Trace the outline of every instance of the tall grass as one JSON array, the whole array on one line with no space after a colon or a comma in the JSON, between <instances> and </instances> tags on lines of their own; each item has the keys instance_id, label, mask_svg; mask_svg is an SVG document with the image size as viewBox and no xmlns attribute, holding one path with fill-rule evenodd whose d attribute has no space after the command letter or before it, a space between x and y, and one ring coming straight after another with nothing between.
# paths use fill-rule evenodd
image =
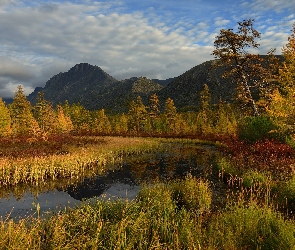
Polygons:
<instances>
[{"instance_id":1,"label":"tall grass","mask_svg":"<svg viewBox=\"0 0 295 250\"><path fill-rule=\"evenodd\" d=\"M159 149L160 141L143 138L103 137L103 142L105 143L93 143L85 145L65 145L63 151L62 149L63 154L55 154L43 156L14 157L6 156L0 158L0 186L12 186L21 183L28 183L36 185L39 185L47 180L53 180L61 178L79 179L81 176L97 174L105 171L108 164L120 164L122 160L122 156L127 155L139 154L144 152L155 151ZM102 140L102 138L94 138L99 142Z\"/></svg>"}]
</instances>

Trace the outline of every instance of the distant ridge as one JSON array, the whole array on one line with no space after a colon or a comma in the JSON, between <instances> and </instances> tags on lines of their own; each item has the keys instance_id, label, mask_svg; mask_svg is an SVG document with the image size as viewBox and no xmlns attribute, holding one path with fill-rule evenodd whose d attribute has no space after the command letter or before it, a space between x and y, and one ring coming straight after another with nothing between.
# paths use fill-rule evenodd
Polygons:
<instances>
[{"instance_id":1,"label":"distant ridge","mask_svg":"<svg viewBox=\"0 0 295 250\"><path fill-rule=\"evenodd\" d=\"M120 81L117 80L105 72L99 66L93 66L87 63L81 63L74 66L67 72L57 74L47 81L44 88L37 87L28 97L28 100L34 103L39 91L44 92L45 98L54 104L63 103L68 100L70 104L79 102L86 108L92 110L104 109L108 112L116 113L119 112L127 112L129 103L138 96L142 97L144 103L147 105L150 97L153 93L157 94L162 105L162 110L168 97L172 98L175 104L178 109L188 110L189 107L196 109L199 104L199 93L207 83L211 93L213 103L218 103L221 98L224 101L231 102L233 93L235 92L235 87L231 80L222 78L224 71L223 67L212 68L212 64L216 61L212 59L194 67L177 77L164 80L152 79L152 80L145 77L134 77ZM282 56L278 57L282 60Z\"/></svg>"},{"instance_id":2,"label":"distant ridge","mask_svg":"<svg viewBox=\"0 0 295 250\"><path fill-rule=\"evenodd\" d=\"M80 102L85 108L92 110L105 109L112 112L126 112L128 109L128 101L134 98L138 95L142 96L146 100L151 92L158 92L163 86L144 77L139 78L135 77L121 81L117 80L105 72L98 66L93 66L87 63L80 63L71 68L68 72L57 74L47 81L44 88L37 87L28 97L29 102L35 103L38 92L43 92L46 99L54 104L63 103L67 100L71 104Z\"/></svg>"}]
</instances>

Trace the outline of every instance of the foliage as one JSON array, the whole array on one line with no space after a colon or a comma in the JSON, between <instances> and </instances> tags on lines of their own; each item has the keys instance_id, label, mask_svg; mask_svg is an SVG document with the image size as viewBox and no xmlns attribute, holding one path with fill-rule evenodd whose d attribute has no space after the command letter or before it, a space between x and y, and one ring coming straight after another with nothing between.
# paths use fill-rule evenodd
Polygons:
<instances>
[{"instance_id":1,"label":"foliage","mask_svg":"<svg viewBox=\"0 0 295 250\"><path fill-rule=\"evenodd\" d=\"M258 186L262 187L266 187L267 185L270 181L270 175L262 172L259 172L255 170L253 171L254 170L246 172L242 175L243 182L243 186L244 186L247 188Z\"/></svg>"},{"instance_id":2,"label":"foliage","mask_svg":"<svg viewBox=\"0 0 295 250\"><path fill-rule=\"evenodd\" d=\"M235 206L220 214L210 223L209 230L209 239L210 245L214 246L217 249L266 249L264 250L273 249L294 249L295 243L295 226L288 221L285 221L280 214L267 207L259 207L254 204L252 204L247 207L243 206Z\"/></svg>"},{"instance_id":3,"label":"foliage","mask_svg":"<svg viewBox=\"0 0 295 250\"><path fill-rule=\"evenodd\" d=\"M276 136L274 133L274 135L269 132L276 131L277 127L274 122L273 122L269 116L261 116L257 117L249 116L245 118L244 122L239 125L238 135L240 139L245 141L254 143L256 141L265 139L269 139Z\"/></svg>"},{"instance_id":4,"label":"foliage","mask_svg":"<svg viewBox=\"0 0 295 250\"><path fill-rule=\"evenodd\" d=\"M233 29L224 29L220 30L220 33L216 38L214 42L215 49L212 54L219 59L220 66L224 66L228 68L224 75L224 77L232 76L237 84L240 92L240 98L251 106L253 111L253 116L258 116L259 114L257 106L254 98L258 91L265 92L271 87L271 82L269 81L276 67L276 60L272 55L272 50L266 60L266 64L264 59L258 55L252 54L246 51L247 48L255 49L259 47L259 45L256 41L256 39L260 38L260 34L253 26L254 19L249 19L238 23L238 31L233 33Z\"/></svg>"},{"instance_id":5,"label":"foliage","mask_svg":"<svg viewBox=\"0 0 295 250\"><path fill-rule=\"evenodd\" d=\"M0 97L0 137L4 137L8 136L12 134L11 123L11 119L10 115L9 110L5 105L5 104Z\"/></svg>"},{"instance_id":6,"label":"foliage","mask_svg":"<svg viewBox=\"0 0 295 250\"><path fill-rule=\"evenodd\" d=\"M38 124L34 118L31 111L31 106L29 102L27 100L23 90L22 86L18 86L17 90L15 93L12 104L9 107L12 124L12 128L14 136L15 135L30 135L37 136L40 130Z\"/></svg>"},{"instance_id":7,"label":"foliage","mask_svg":"<svg viewBox=\"0 0 295 250\"><path fill-rule=\"evenodd\" d=\"M173 196L177 203L178 207L185 207L187 210L196 212L197 214L201 214L205 212L210 210L212 199L212 193L209 187L209 183L207 181L199 180L189 174L183 181L178 181L174 182L172 186L173 192Z\"/></svg>"},{"instance_id":8,"label":"foliage","mask_svg":"<svg viewBox=\"0 0 295 250\"><path fill-rule=\"evenodd\" d=\"M165 103L165 112L164 112L166 120L166 126L167 132L168 132L172 133L177 131L176 127L177 111L176 106L175 108L174 101L170 98L168 98Z\"/></svg>"},{"instance_id":9,"label":"foliage","mask_svg":"<svg viewBox=\"0 0 295 250\"><path fill-rule=\"evenodd\" d=\"M55 133L58 131L56 131L58 124L57 118L51 103L44 98L44 94L43 92L39 92L37 97L36 104L33 108L33 115L36 120L38 123L39 127L43 133Z\"/></svg>"}]
</instances>

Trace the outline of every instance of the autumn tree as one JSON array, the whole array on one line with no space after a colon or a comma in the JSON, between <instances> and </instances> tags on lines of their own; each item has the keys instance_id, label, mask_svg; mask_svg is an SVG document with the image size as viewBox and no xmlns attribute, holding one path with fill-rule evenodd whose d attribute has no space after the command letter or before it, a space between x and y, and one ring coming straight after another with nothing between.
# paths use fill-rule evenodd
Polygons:
<instances>
[{"instance_id":1,"label":"autumn tree","mask_svg":"<svg viewBox=\"0 0 295 250\"><path fill-rule=\"evenodd\" d=\"M129 106L128 116L129 118L129 125L130 129L137 133L140 131L144 131L148 123L148 113L145 105L144 105L140 96L138 96L136 100L136 102L132 100Z\"/></svg>"},{"instance_id":2,"label":"autumn tree","mask_svg":"<svg viewBox=\"0 0 295 250\"><path fill-rule=\"evenodd\" d=\"M166 127L168 132L175 132L175 125L177 117L177 109L175 105L174 106L174 102L171 98L167 98L166 102L165 103L165 109L164 113L166 120Z\"/></svg>"},{"instance_id":3,"label":"autumn tree","mask_svg":"<svg viewBox=\"0 0 295 250\"><path fill-rule=\"evenodd\" d=\"M106 114L105 113L104 109L100 109L102 110L96 111L93 114L92 131L96 133L102 133L109 134L111 131L112 130L110 122Z\"/></svg>"},{"instance_id":4,"label":"autumn tree","mask_svg":"<svg viewBox=\"0 0 295 250\"><path fill-rule=\"evenodd\" d=\"M3 102L1 98L0 99L0 137L3 136L7 136L11 134L12 133L11 124L11 119L10 115L9 110L6 106L4 102Z\"/></svg>"},{"instance_id":5,"label":"autumn tree","mask_svg":"<svg viewBox=\"0 0 295 250\"><path fill-rule=\"evenodd\" d=\"M34 118L32 113L31 110L32 109L31 105L29 101L27 101L23 88L19 85L16 92L15 93L12 104L9 107L11 117L12 121L12 129L14 134L17 135L37 135L40 131L38 124Z\"/></svg>"},{"instance_id":6,"label":"autumn tree","mask_svg":"<svg viewBox=\"0 0 295 250\"><path fill-rule=\"evenodd\" d=\"M295 22L293 25L293 33L289 36L288 41L288 43L283 47L282 52L284 59L283 63L279 70L279 75L280 89L285 96L287 97L291 97L295 96Z\"/></svg>"},{"instance_id":7,"label":"autumn tree","mask_svg":"<svg viewBox=\"0 0 295 250\"><path fill-rule=\"evenodd\" d=\"M64 113L63 108L61 105L57 105L56 109L57 117L56 131L59 133L68 133L74 129L74 127L71 120L69 116Z\"/></svg>"},{"instance_id":8,"label":"autumn tree","mask_svg":"<svg viewBox=\"0 0 295 250\"><path fill-rule=\"evenodd\" d=\"M226 135L235 136L237 133L237 122L234 113L231 108L230 105L225 103L221 100L220 100L217 106L217 109L214 116L215 117L214 126L214 132L220 135Z\"/></svg>"},{"instance_id":9,"label":"autumn tree","mask_svg":"<svg viewBox=\"0 0 295 250\"><path fill-rule=\"evenodd\" d=\"M277 60L273 55L274 50L271 50L266 58L264 58L257 54L252 54L248 51L259 48L259 44L256 40L260 38L260 34L253 26L254 19L248 19L238 23L238 29L236 33L231 29L222 29L214 42L215 49L212 54L218 59L217 66L224 66L226 69L223 77L231 77L241 92L239 96L250 105L255 116L259 116L259 111L255 99L255 95L264 94L264 92L268 92L272 85L273 73L276 69L277 64Z\"/></svg>"},{"instance_id":10,"label":"autumn tree","mask_svg":"<svg viewBox=\"0 0 295 250\"><path fill-rule=\"evenodd\" d=\"M155 129L155 126L156 120L159 116L160 112L160 104L159 99L157 95L158 94L153 94L150 98L149 111L149 115L151 122L152 131L156 130Z\"/></svg>"},{"instance_id":11,"label":"autumn tree","mask_svg":"<svg viewBox=\"0 0 295 250\"><path fill-rule=\"evenodd\" d=\"M70 120L71 120L74 127L74 130L79 133L86 133L90 132L91 128L90 128L92 121L91 112L85 108L79 103L77 103L70 105L67 100L64 105L62 107L65 115L69 116Z\"/></svg>"},{"instance_id":12,"label":"autumn tree","mask_svg":"<svg viewBox=\"0 0 295 250\"><path fill-rule=\"evenodd\" d=\"M35 106L33 108L33 115L36 120L37 121L40 128L43 133L54 133L56 128L56 123L57 123L56 119L56 115L53 108L51 103L49 101L45 100L44 93L42 92L38 92L38 97L37 97Z\"/></svg>"},{"instance_id":13,"label":"autumn tree","mask_svg":"<svg viewBox=\"0 0 295 250\"><path fill-rule=\"evenodd\" d=\"M279 69L279 83L278 87L270 96L269 100L270 100L266 110L267 112L274 120L284 133L294 133L295 129L294 127L295 121L295 22L293 25L293 32L288 38L288 43L283 47L282 52L284 59Z\"/></svg>"},{"instance_id":14,"label":"autumn tree","mask_svg":"<svg viewBox=\"0 0 295 250\"><path fill-rule=\"evenodd\" d=\"M200 101L199 110L196 120L196 127L197 133L202 134L207 134L212 133L212 128L213 124L212 119L211 100L211 94L209 90L208 84L204 84L204 87L202 91L200 91L199 97Z\"/></svg>"},{"instance_id":15,"label":"autumn tree","mask_svg":"<svg viewBox=\"0 0 295 250\"><path fill-rule=\"evenodd\" d=\"M118 115L111 116L110 119L113 129L114 132L120 134L126 134L128 131L128 117L124 114L116 114Z\"/></svg>"}]
</instances>

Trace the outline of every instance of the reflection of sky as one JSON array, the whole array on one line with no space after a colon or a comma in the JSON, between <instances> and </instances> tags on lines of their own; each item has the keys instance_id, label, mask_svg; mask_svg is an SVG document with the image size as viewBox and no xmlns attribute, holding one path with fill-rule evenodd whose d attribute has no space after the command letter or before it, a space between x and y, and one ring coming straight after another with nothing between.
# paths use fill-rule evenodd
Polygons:
<instances>
[{"instance_id":1,"label":"reflection of sky","mask_svg":"<svg viewBox=\"0 0 295 250\"><path fill-rule=\"evenodd\" d=\"M36 207L39 202L39 204L41 209L41 213L49 210L53 211L59 207L63 208L67 206L72 207L80 202L74 199L66 193L61 191L58 191L49 191L45 193L42 193L36 198L32 193L28 192L20 199L18 201L11 193L9 198L4 198L0 199L0 216L4 217L11 212L11 217L22 216L30 215L36 212Z\"/></svg>"},{"instance_id":2,"label":"reflection of sky","mask_svg":"<svg viewBox=\"0 0 295 250\"><path fill-rule=\"evenodd\" d=\"M0 199L0 217L5 218L11 211L10 217L15 218L19 216L25 217L33 214L37 212L36 206L39 202L41 213L59 210L63 210L67 207L74 207L82 202L71 197L68 193L61 191L54 190L39 194L37 199L33 194L29 192L23 195L21 199L16 199L11 193L9 198L4 198ZM139 187L122 183L114 183L111 187L104 192L100 197L105 200L112 199L127 199L129 200L134 199L139 191Z\"/></svg>"}]
</instances>

